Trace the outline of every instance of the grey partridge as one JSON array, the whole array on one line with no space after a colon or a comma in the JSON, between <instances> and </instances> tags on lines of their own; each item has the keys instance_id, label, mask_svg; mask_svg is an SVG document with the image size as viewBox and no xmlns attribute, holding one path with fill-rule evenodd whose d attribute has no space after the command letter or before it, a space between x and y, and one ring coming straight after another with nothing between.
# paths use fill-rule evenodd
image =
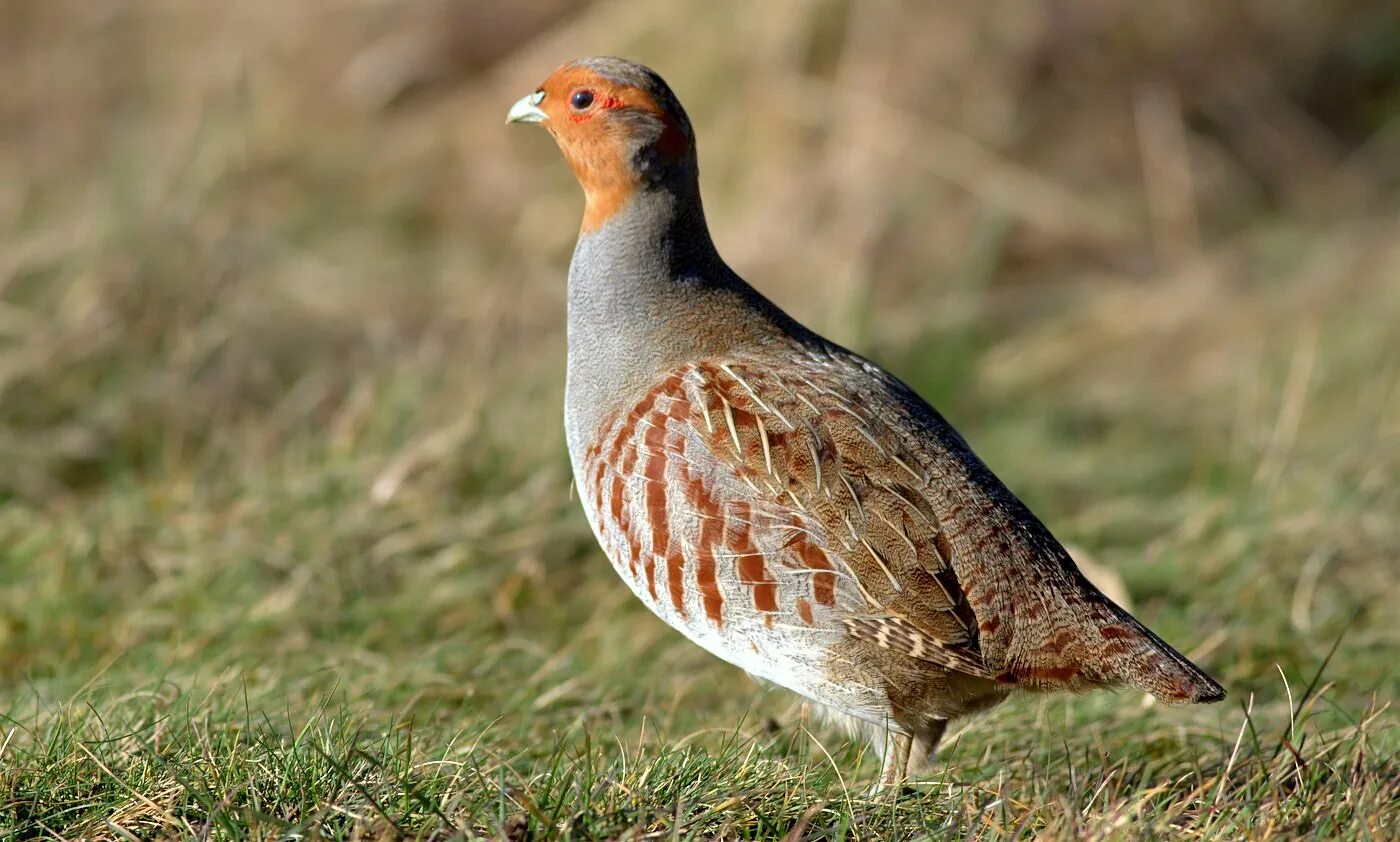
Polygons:
<instances>
[{"instance_id":1,"label":"grey partridge","mask_svg":"<svg viewBox=\"0 0 1400 842\"><path fill-rule=\"evenodd\" d=\"M940 414L891 373L803 327L738 276L717 254L702 211L694 133L686 114L666 83L649 68L615 58L588 58L565 64L510 109L507 122L540 123L551 133L585 192L585 210L568 277L565 425L569 453L587 520L616 571L648 608L695 643L749 673L795 691L869 732L885 756L880 784L891 785L926 766L949 721L989 708L1013 693L1135 686L1168 703L1216 702L1223 687L1093 587L1043 524L1006 488Z\"/></svg>"}]
</instances>

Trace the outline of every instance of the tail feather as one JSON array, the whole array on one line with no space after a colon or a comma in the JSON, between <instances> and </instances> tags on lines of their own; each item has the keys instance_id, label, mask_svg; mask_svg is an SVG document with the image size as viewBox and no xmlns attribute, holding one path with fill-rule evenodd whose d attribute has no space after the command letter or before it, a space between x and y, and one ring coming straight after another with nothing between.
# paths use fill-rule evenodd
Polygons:
<instances>
[{"instance_id":1,"label":"tail feather","mask_svg":"<svg viewBox=\"0 0 1400 842\"><path fill-rule=\"evenodd\" d=\"M1223 699L1227 693L1219 683L1110 600L1095 593L1093 601L1082 601L1075 622L1057 626L1037 644L1013 658L1012 668L998 676L998 680L1044 690L1084 690L1096 687L1129 686L1141 689L1167 704L1211 703Z\"/></svg>"},{"instance_id":2,"label":"tail feather","mask_svg":"<svg viewBox=\"0 0 1400 842\"><path fill-rule=\"evenodd\" d=\"M1223 699L1227 692L1217 681L1122 609L1110 603L1114 617L1108 622L1099 624L1098 631L1105 643L1104 656L1101 666L1108 680L1142 689L1164 703L1173 704L1213 703Z\"/></svg>"}]
</instances>

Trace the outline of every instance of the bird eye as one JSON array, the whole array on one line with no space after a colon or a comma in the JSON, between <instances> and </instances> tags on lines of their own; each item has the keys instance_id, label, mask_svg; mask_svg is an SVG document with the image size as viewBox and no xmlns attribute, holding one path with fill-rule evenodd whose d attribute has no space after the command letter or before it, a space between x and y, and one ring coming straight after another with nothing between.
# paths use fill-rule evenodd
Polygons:
<instances>
[{"instance_id":1,"label":"bird eye","mask_svg":"<svg viewBox=\"0 0 1400 842\"><path fill-rule=\"evenodd\" d=\"M570 99L570 102L573 108L580 111L589 107L594 102L594 95L592 91L586 90L580 90L573 93Z\"/></svg>"}]
</instances>

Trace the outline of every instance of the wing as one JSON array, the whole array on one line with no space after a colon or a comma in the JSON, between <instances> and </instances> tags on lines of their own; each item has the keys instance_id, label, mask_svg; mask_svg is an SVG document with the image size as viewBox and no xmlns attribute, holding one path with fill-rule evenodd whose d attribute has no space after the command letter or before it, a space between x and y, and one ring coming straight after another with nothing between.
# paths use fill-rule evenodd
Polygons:
<instances>
[{"instance_id":1,"label":"wing","mask_svg":"<svg viewBox=\"0 0 1400 842\"><path fill-rule=\"evenodd\" d=\"M963 673L993 678L980 648L977 620L952 563L953 545L928 496L929 472L897 431L847 385L852 376L869 379L869 373L834 370L822 358L798 350L787 367L742 360L706 360L685 366L656 385L630 412L611 420L585 457L589 498L605 547L620 573L658 614L694 636L759 626L810 629L845 634Z\"/></svg>"}]
</instances>

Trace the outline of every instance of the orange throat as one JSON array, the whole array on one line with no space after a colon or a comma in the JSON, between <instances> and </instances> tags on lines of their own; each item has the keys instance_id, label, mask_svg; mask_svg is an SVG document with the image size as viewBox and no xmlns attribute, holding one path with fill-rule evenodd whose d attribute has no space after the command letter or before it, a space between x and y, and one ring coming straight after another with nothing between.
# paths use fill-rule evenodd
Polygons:
<instances>
[{"instance_id":1,"label":"orange throat","mask_svg":"<svg viewBox=\"0 0 1400 842\"><path fill-rule=\"evenodd\" d=\"M585 206L581 226L581 232L592 232L598 229L625 207L637 187L632 184L613 184L585 186Z\"/></svg>"},{"instance_id":2,"label":"orange throat","mask_svg":"<svg viewBox=\"0 0 1400 842\"><path fill-rule=\"evenodd\" d=\"M630 168L622 166L619 152L616 148L601 144L577 145L560 143L566 158L585 194L585 207L581 228L585 232L597 230L626 205L638 187L638 181L630 174Z\"/></svg>"}]
</instances>

